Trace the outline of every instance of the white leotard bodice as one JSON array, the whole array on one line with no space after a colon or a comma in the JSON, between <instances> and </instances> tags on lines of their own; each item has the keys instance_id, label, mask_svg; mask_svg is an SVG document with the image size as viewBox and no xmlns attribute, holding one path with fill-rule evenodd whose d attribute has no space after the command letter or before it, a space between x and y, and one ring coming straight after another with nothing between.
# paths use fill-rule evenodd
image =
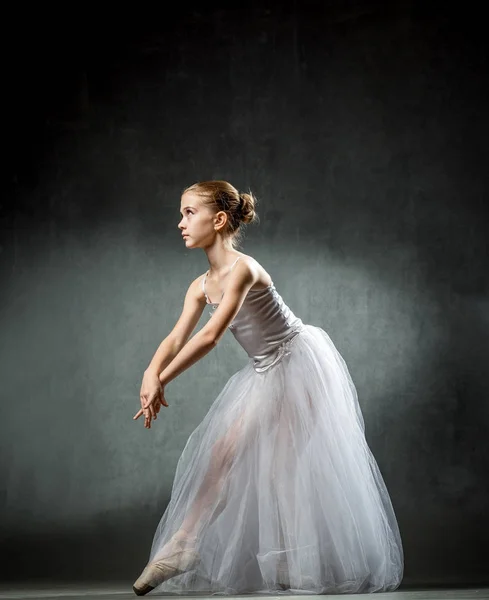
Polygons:
<instances>
[{"instance_id":1,"label":"white leotard bodice","mask_svg":"<svg viewBox=\"0 0 489 600\"><path fill-rule=\"evenodd\" d=\"M285 303L272 282L268 287L249 291L239 311L229 326L230 330L238 342L253 360L253 366L257 372L265 371L277 363L287 351L289 342L303 329L303 321L297 317ZM213 307L210 313L211 317L219 304L210 302L205 289L205 283L208 271L202 279L202 286L207 303ZM232 269L241 256L238 257L231 267Z\"/></svg>"}]
</instances>

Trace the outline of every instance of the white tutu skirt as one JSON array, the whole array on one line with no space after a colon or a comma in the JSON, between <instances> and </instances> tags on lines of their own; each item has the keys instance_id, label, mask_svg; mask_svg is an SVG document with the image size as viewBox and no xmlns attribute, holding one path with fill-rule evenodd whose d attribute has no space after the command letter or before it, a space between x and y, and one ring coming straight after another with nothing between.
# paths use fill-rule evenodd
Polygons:
<instances>
[{"instance_id":1,"label":"white tutu skirt","mask_svg":"<svg viewBox=\"0 0 489 600\"><path fill-rule=\"evenodd\" d=\"M393 590L399 586L403 572L403 550L396 518L383 478L365 439L364 424L355 388L344 360L325 331L312 325L303 325L302 331L284 345L282 359L263 374L255 371L251 360L230 378L199 425L190 436L177 465L170 501L155 532L149 562L164 558L164 546L181 527L196 536L196 549L201 559L196 566L158 585L152 593L259 594L314 594L367 593Z\"/></svg>"}]
</instances>

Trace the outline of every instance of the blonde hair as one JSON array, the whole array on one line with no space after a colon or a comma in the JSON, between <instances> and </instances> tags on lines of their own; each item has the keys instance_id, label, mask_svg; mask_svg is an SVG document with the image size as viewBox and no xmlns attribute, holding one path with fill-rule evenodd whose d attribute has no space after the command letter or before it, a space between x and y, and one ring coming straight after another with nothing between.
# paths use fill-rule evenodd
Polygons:
<instances>
[{"instance_id":1,"label":"blonde hair","mask_svg":"<svg viewBox=\"0 0 489 600\"><path fill-rule=\"evenodd\" d=\"M225 234L230 235L232 239L233 248L241 242L242 234L242 226L259 220L255 207L257 203L257 199L250 191L247 193L241 193L232 185L226 181L218 180L198 182L186 188L182 193L192 192L202 197L202 204L218 212L223 210L228 216Z\"/></svg>"}]
</instances>

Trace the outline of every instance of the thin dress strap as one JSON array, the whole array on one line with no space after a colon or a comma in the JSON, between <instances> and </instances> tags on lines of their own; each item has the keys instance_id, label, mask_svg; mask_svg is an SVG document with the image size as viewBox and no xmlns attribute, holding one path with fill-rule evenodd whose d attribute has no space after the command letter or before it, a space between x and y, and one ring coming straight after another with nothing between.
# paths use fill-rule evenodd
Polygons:
<instances>
[{"instance_id":1,"label":"thin dress strap","mask_svg":"<svg viewBox=\"0 0 489 600\"><path fill-rule=\"evenodd\" d=\"M208 303L210 303L208 297L206 293L205 286L205 282L207 275L208 272L206 272L202 280L202 289L206 299L207 304Z\"/></svg>"},{"instance_id":2,"label":"thin dress strap","mask_svg":"<svg viewBox=\"0 0 489 600\"><path fill-rule=\"evenodd\" d=\"M241 258L239 255L232 265L230 269L231 270L232 270L237 261Z\"/></svg>"},{"instance_id":3,"label":"thin dress strap","mask_svg":"<svg viewBox=\"0 0 489 600\"><path fill-rule=\"evenodd\" d=\"M202 287L207 303L211 304L215 304L216 303L211 303L205 289L205 282L209 271L207 271L204 276L202 280ZM231 266L230 271L232 270L234 266L241 257L239 255L237 258ZM221 301L224 295L223 291L221 298Z\"/></svg>"}]
</instances>

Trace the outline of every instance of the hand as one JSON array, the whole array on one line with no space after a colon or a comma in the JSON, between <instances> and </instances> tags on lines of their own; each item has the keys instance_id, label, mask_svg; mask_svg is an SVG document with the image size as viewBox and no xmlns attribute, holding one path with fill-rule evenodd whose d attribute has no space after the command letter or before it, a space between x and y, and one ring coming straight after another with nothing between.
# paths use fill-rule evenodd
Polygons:
<instances>
[{"instance_id":1,"label":"hand","mask_svg":"<svg viewBox=\"0 0 489 600\"><path fill-rule=\"evenodd\" d=\"M168 406L164 394L164 387L160 380L158 375L154 372L150 372L146 371L144 375L140 393L141 408L132 419L137 420L143 413L145 417L145 427L150 429L152 418L156 419L160 409L161 409L161 405Z\"/></svg>"}]
</instances>

